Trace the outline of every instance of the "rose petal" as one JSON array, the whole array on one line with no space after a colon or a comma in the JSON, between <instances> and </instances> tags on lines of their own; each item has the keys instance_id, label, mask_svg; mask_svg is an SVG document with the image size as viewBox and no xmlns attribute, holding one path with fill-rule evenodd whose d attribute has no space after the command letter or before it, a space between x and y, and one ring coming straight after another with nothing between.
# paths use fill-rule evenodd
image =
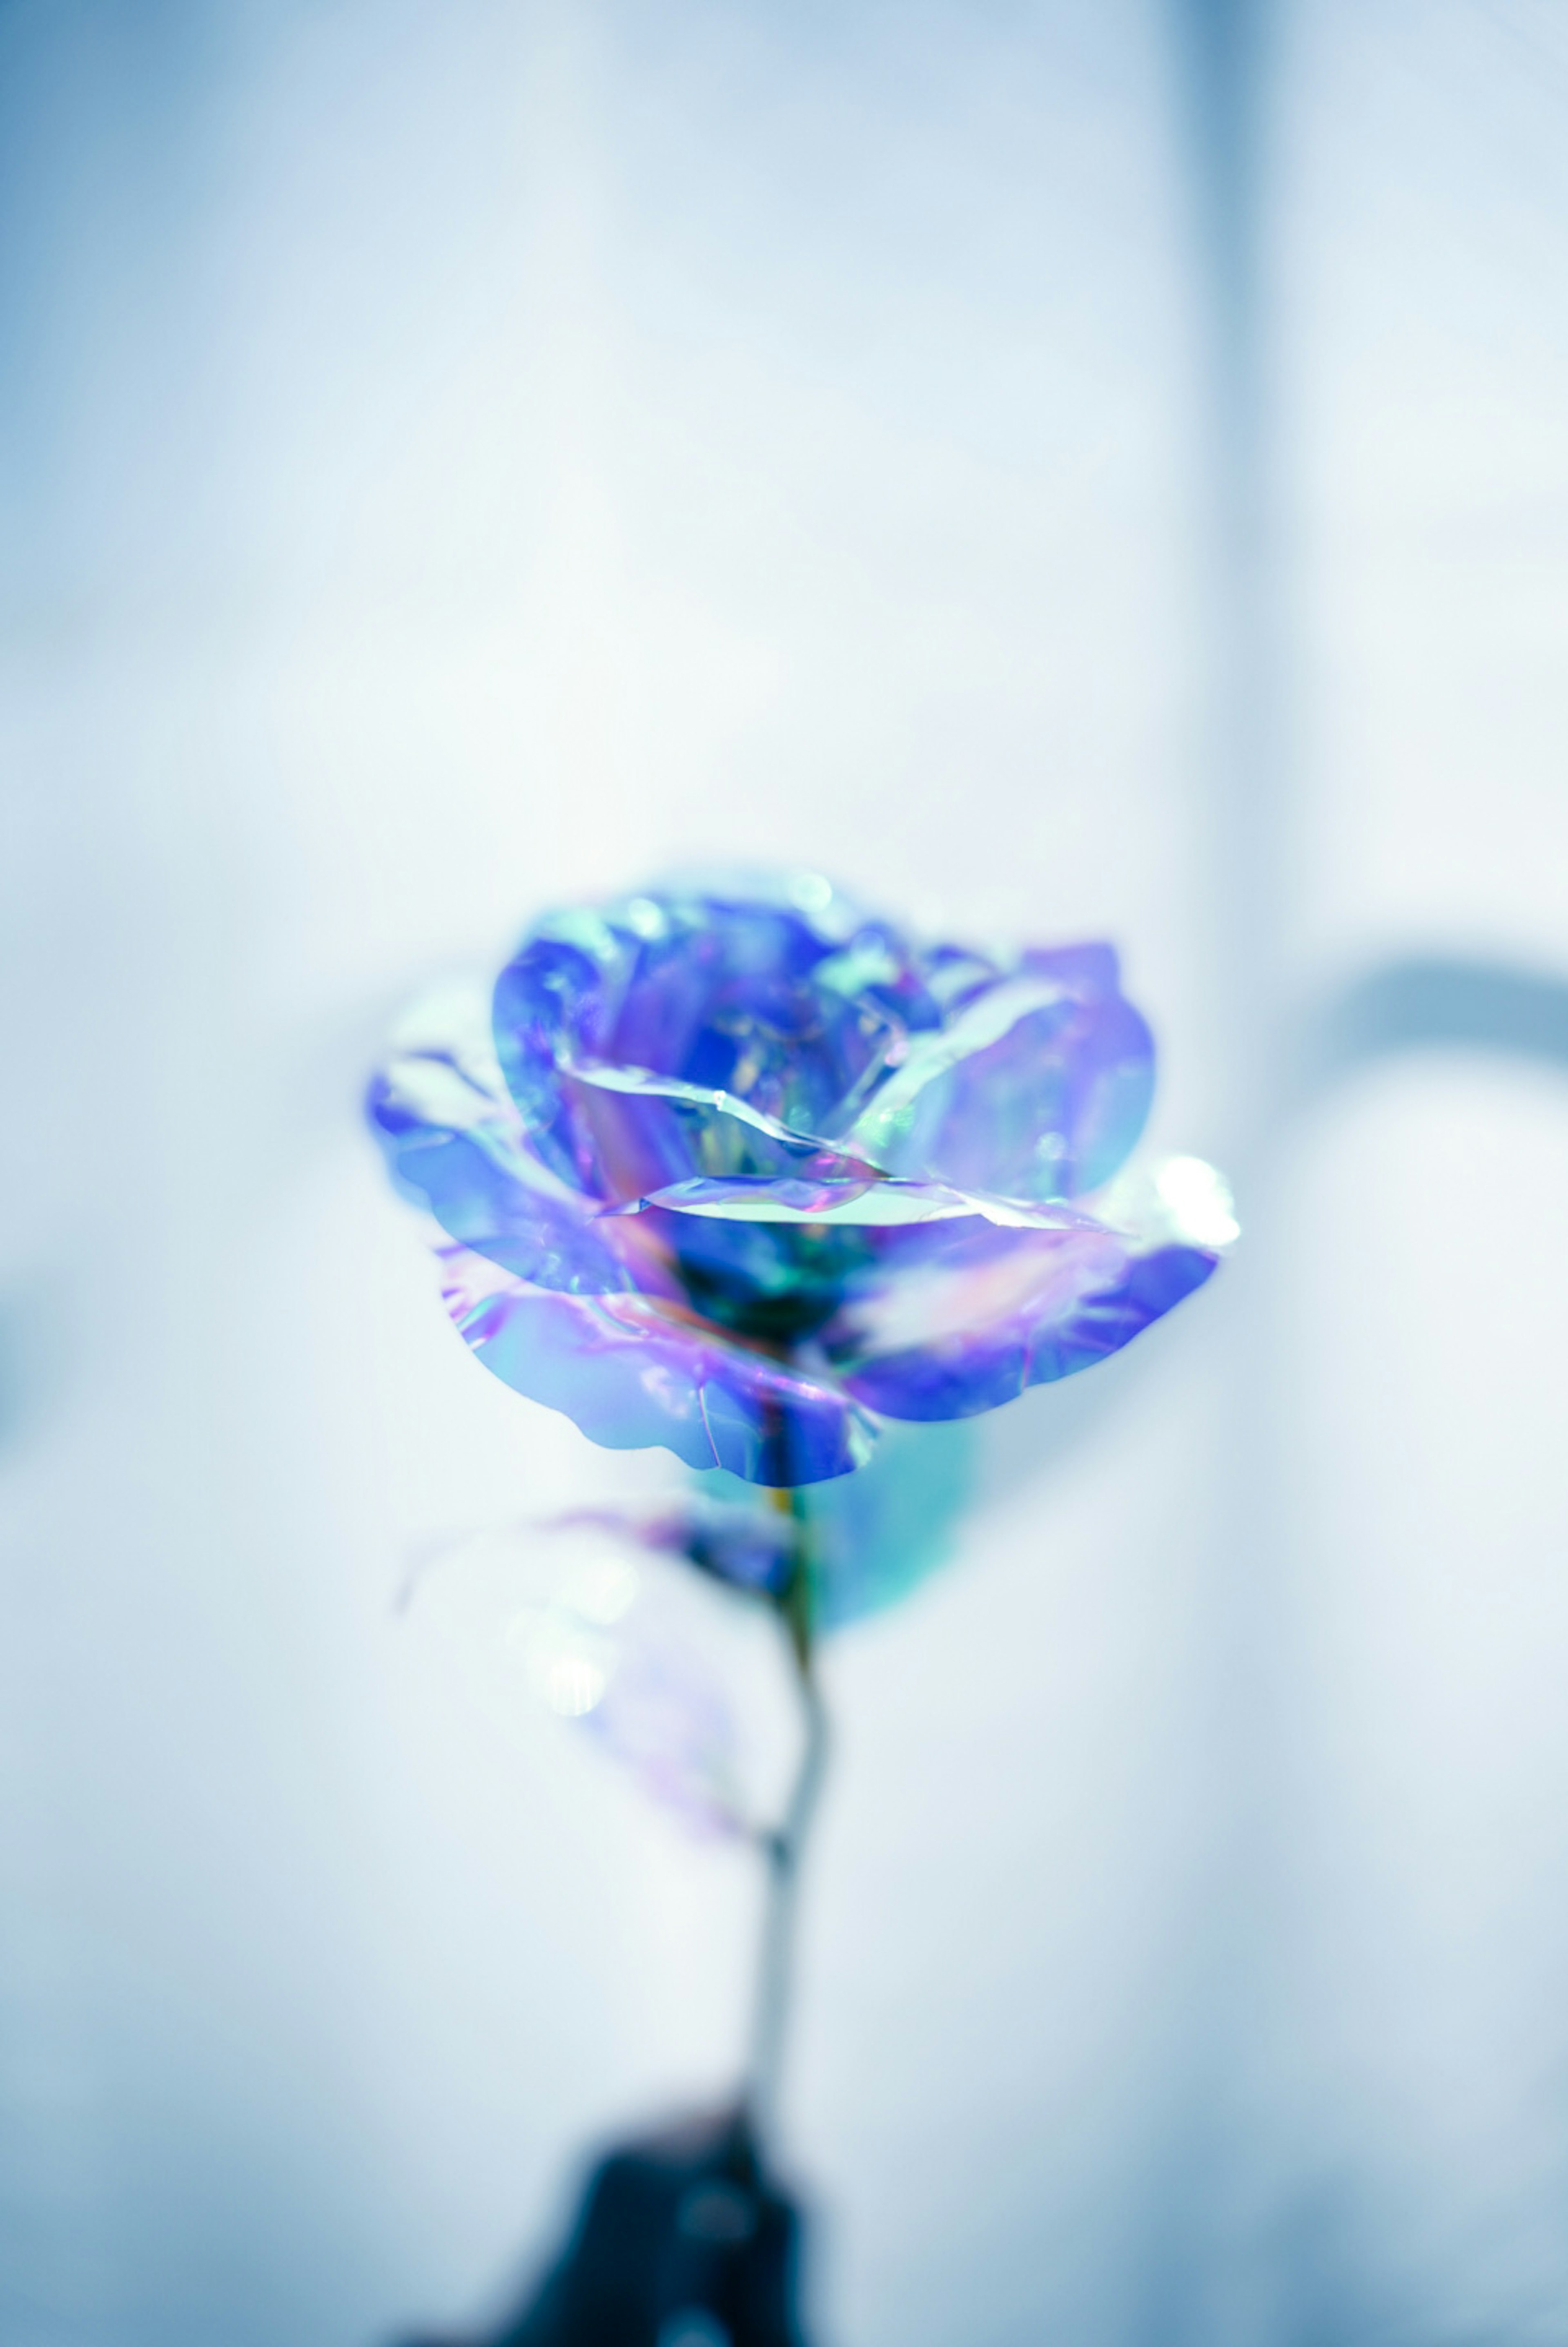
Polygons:
<instances>
[{"instance_id":1,"label":"rose petal","mask_svg":"<svg viewBox=\"0 0 1568 2347\"><path fill-rule=\"evenodd\" d=\"M1017 1201L962 1191L945 1184L905 1181L853 1169L848 1177L789 1175L774 1178L697 1177L654 1191L617 1210L622 1215L657 1207L719 1220L747 1223L883 1229L976 1217L1009 1228L1073 1228L1087 1218L1061 1201Z\"/></svg>"},{"instance_id":2,"label":"rose petal","mask_svg":"<svg viewBox=\"0 0 1568 2347\"><path fill-rule=\"evenodd\" d=\"M1154 1088L1153 1045L1145 1022L1118 991L1115 958L1107 947L1032 952L995 985L960 992L951 1017L940 1031L917 1036L850 1124L833 1136L889 1174L1017 1199L1071 1197L1096 1188L1118 1168L1143 1128Z\"/></svg>"},{"instance_id":3,"label":"rose petal","mask_svg":"<svg viewBox=\"0 0 1568 2347\"><path fill-rule=\"evenodd\" d=\"M558 1089L563 1112L573 1130L578 1163L592 1169L592 1191L609 1203L624 1203L693 1176L866 1178L867 1169L858 1158L785 1124L733 1094L638 1069L601 1064L562 1071Z\"/></svg>"},{"instance_id":4,"label":"rose petal","mask_svg":"<svg viewBox=\"0 0 1568 2347\"><path fill-rule=\"evenodd\" d=\"M552 1530L584 1526L605 1530L632 1545L657 1553L681 1556L714 1578L751 1592L778 1596L785 1588L794 1565L797 1534L793 1521L768 1502L752 1499L732 1505L698 1499L650 1513L636 1514L625 1510L575 1510L555 1521ZM841 1479L833 1479L824 1489L846 1489Z\"/></svg>"},{"instance_id":5,"label":"rose petal","mask_svg":"<svg viewBox=\"0 0 1568 2347\"><path fill-rule=\"evenodd\" d=\"M460 989L451 989L415 1010L369 1089L365 1112L398 1187L434 1215L443 1231L536 1286L596 1294L632 1288L641 1267L645 1284L669 1288L669 1272L647 1245L626 1245L626 1235L589 1220L580 1195L555 1178L530 1151L522 1121L500 1077L482 1012L476 1028L471 1002Z\"/></svg>"},{"instance_id":6,"label":"rose petal","mask_svg":"<svg viewBox=\"0 0 1568 2347\"><path fill-rule=\"evenodd\" d=\"M610 1448L666 1447L693 1468L722 1467L748 1481L779 1487L816 1481L850 1471L868 1457L875 1430L838 1388L728 1339L678 1306L645 1295L575 1295L532 1286L463 1246L442 1250L444 1301L462 1334L487 1368L515 1390L569 1415L590 1439Z\"/></svg>"},{"instance_id":7,"label":"rose petal","mask_svg":"<svg viewBox=\"0 0 1568 2347\"><path fill-rule=\"evenodd\" d=\"M694 1180L666 1188L616 1218L636 1221L673 1264L691 1302L709 1318L748 1337L793 1346L812 1336L868 1278L886 1280L901 1266L920 1266L960 1228L978 1232L990 1228L988 1204L939 1185L871 1182ZM1054 1204L989 1209L1006 1227L1076 1227L1084 1218Z\"/></svg>"},{"instance_id":8,"label":"rose petal","mask_svg":"<svg viewBox=\"0 0 1568 2347\"><path fill-rule=\"evenodd\" d=\"M1091 1224L1053 1232L954 1229L945 1246L933 1245L923 1269L903 1259L886 1281L867 1286L821 1333L824 1349L846 1389L867 1407L894 1419L939 1419L967 1416L1002 1405L1030 1386L1066 1376L1116 1350L1207 1278L1218 1257L1210 1250L1182 1245L1141 1245L1135 1238Z\"/></svg>"},{"instance_id":9,"label":"rose petal","mask_svg":"<svg viewBox=\"0 0 1568 2347\"><path fill-rule=\"evenodd\" d=\"M781 1175L816 1160L838 1168L844 1153L823 1149L822 1126L874 1084L911 1029L936 1026L941 1015L911 948L887 926L863 922L846 934L840 900L802 910L810 889L826 887L809 877L795 901L685 892L627 899L599 913L553 916L535 928L496 985L494 1008L495 1043L506 1081L539 1153L565 1180L612 1202L692 1175Z\"/></svg>"}]
</instances>

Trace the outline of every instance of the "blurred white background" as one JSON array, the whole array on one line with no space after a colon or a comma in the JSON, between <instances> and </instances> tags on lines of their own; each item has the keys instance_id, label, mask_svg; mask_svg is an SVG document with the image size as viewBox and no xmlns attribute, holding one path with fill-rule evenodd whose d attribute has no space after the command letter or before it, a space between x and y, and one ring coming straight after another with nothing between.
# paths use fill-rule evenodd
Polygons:
<instances>
[{"instance_id":1,"label":"blurred white background","mask_svg":"<svg viewBox=\"0 0 1568 2347\"><path fill-rule=\"evenodd\" d=\"M1561 1427L1568 1093L1549 1053L1364 1052L1309 1094L1288 1077L1322 1008L1391 957L1463 955L1552 977L1568 966L1568 18L1547 0L7 0L0 9L0 528L8 1100L0 1245L5 1569L0 1586L0 2333L8 2347L361 2347L495 2307L548 2238L589 2144L725 2087L739 2036L753 1885L739 1857L693 1844L565 1728L476 1705L460 1656L392 1599L421 1540L657 1482L489 1380L457 1344L356 1119L361 1078L392 1013L429 976L497 962L525 917L694 857L821 865L888 909L956 934L1114 938L1163 1044L1156 1138L1234 1164L1248 1239L1218 1284L1117 1362L986 1423L983 1500L947 1573L830 1653L839 1759L810 1890L787 2151L819 2210L808 2291L823 2347L1557 2346L1568 2325L1568 1469Z\"/></svg>"}]
</instances>

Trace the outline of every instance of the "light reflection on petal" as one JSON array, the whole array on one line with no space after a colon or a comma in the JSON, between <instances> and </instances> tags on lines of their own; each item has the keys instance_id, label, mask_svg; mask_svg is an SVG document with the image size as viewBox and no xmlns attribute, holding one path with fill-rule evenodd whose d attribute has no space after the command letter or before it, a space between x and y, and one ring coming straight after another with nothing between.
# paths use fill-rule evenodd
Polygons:
<instances>
[{"instance_id":1,"label":"light reflection on petal","mask_svg":"<svg viewBox=\"0 0 1568 2347\"><path fill-rule=\"evenodd\" d=\"M1206 1161L1185 1154L1124 1170L1094 1201L1098 1218L1134 1235L1145 1246L1160 1242L1194 1245L1223 1254L1241 1234L1233 1195L1224 1177Z\"/></svg>"},{"instance_id":2,"label":"light reflection on petal","mask_svg":"<svg viewBox=\"0 0 1568 2347\"><path fill-rule=\"evenodd\" d=\"M688 1465L771 1485L812 1485L849 1475L871 1455L876 1415L914 1420L968 1415L1104 1357L1205 1279L1238 1227L1225 1184L1201 1160L1183 1156L1143 1175L1118 1171L1147 1114L1154 1047L1107 946L1095 943L1003 953L913 942L808 872L764 877L688 877L607 904L555 911L534 924L484 1007L471 988L428 1005L399 1036L368 1106L396 1179L441 1225L447 1306L477 1358L518 1391L568 1413L592 1439L617 1449L662 1444Z\"/></svg>"},{"instance_id":3,"label":"light reflection on petal","mask_svg":"<svg viewBox=\"0 0 1568 2347\"><path fill-rule=\"evenodd\" d=\"M1048 1383L1093 1365L1116 1351L1207 1280L1218 1261L1214 1252L1187 1246L1170 1246L1128 1259L1121 1274L1105 1285L1080 1286L1074 1279L1051 1282L992 1321L912 1343L898 1350L869 1351L841 1363L844 1388L869 1409L889 1418L924 1420L972 1416L1013 1400L1032 1385Z\"/></svg>"},{"instance_id":4,"label":"light reflection on petal","mask_svg":"<svg viewBox=\"0 0 1568 2347\"><path fill-rule=\"evenodd\" d=\"M1115 989L1114 958L1104 965L1081 954L1028 957L1029 967L964 999L941 1030L911 1039L907 1051L842 1135L843 1146L861 1153L891 1174L949 1182L962 1189L1021 1199L1063 1198L1095 1189L1117 1169L1143 1129L1153 1091L1153 1044L1145 1023ZM1090 983L1110 972L1109 988Z\"/></svg>"},{"instance_id":5,"label":"light reflection on petal","mask_svg":"<svg viewBox=\"0 0 1568 2347\"><path fill-rule=\"evenodd\" d=\"M644 1295L584 1296L536 1288L465 1247L442 1249L444 1300L460 1331L488 1368L516 1390L568 1414L592 1440L616 1450L662 1444L691 1467L726 1467L747 1481L775 1485L809 1482L850 1471L868 1457L875 1429L847 1395L833 1385L732 1340L687 1309Z\"/></svg>"},{"instance_id":6,"label":"light reflection on petal","mask_svg":"<svg viewBox=\"0 0 1568 2347\"><path fill-rule=\"evenodd\" d=\"M1197 1245L1222 1248L1230 1245L1241 1235L1229 1186L1213 1167L1195 1156L1176 1156L1167 1161L1156 1175L1156 1185L1178 1231Z\"/></svg>"}]
</instances>

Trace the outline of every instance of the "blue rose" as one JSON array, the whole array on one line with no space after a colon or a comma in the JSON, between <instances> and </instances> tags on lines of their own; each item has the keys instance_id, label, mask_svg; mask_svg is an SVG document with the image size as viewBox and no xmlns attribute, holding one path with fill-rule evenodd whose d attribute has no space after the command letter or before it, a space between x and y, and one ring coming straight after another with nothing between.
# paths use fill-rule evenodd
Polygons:
<instances>
[{"instance_id":1,"label":"blue rose","mask_svg":"<svg viewBox=\"0 0 1568 2347\"><path fill-rule=\"evenodd\" d=\"M372 1087L368 1113L401 1187L433 1216L451 1317L485 1366L523 1394L568 1413L592 1440L616 1448L663 1444L689 1464L783 1488L843 1475L867 1460L882 1419L953 1419L989 1409L1111 1354L1207 1279L1235 1229L1218 1178L1190 1158L1136 1181L1121 1173L1150 1106L1155 1055L1146 1024L1121 993L1115 952L1101 944L994 953L919 942L860 911L814 875L773 881L675 887L540 918L496 981L490 1019L452 1001L411 1026Z\"/></svg>"}]
</instances>

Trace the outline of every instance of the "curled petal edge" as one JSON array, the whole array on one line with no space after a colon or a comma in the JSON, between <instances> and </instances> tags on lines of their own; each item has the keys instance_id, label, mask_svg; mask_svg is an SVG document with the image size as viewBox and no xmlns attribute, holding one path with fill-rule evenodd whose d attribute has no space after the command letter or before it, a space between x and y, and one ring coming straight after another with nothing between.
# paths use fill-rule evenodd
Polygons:
<instances>
[{"instance_id":1,"label":"curled petal edge","mask_svg":"<svg viewBox=\"0 0 1568 2347\"><path fill-rule=\"evenodd\" d=\"M626 1217L653 1207L724 1221L874 1229L979 1218L1003 1228L1054 1230L1098 1226L1084 1211L1055 1201L1038 1203L1004 1199L938 1183L904 1180L863 1173L855 1177L697 1177L667 1184L608 1212Z\"/></svg>"},{"instance_id":2,"label":"curled petal edge","mask_svg":"<svg viewBox=\"0 0 1568 2347\"><path fill-rule=\"evenodd\" d=\"M977 1415L1014 1399L1031 1386L1053 1382L1111 1356L1207 1281L1221 1259L1217 1251L1177 1242L1126 1257L1118 1276L1061 1284L1033 1311L1027 1306L1004 1312L987 1323L850 1360L838 1372L845 1390L868 1409L894 1420L934 1421Z\"/></svg>"},{"instance_id":3,"label":"curled petal edge","mask_svg":"<svg viewBox=\"0 0 1568 2347\"><path fill-rule=\"evenodd\" d=\"M484 1365L515 1390L569 1416L588 1438L608 1449L665 1447L693 1469L724 1468L745 1481L776 1488L816 1482L850 1472L869 1458L877 1430L866 1414L838 1385L810 1376L728 1338L676 1303L638 1294L582 1296L534 1286L465 1246L440 1247L443 1300L459 1331Z\"/></svg>"},{"instance_id":4,"label":"curled petal edge","mask_svg":"<svg viewBox=\"0 0 1568 2347\"><path fill-rule=\"evenodd\" d=\"M607 1293L641 1286L661 1293L673 1286L658 1257L627 1227L596 1223L585 1203L531 1155L511 1101L494 1098L473 1066L453 1052L422 1049L397 1053L372 1082L366 1102L367 1118L400 1192L430 1213L445 1234L535 1286L582 1293Z\"/></svg>"}]
</instances>

